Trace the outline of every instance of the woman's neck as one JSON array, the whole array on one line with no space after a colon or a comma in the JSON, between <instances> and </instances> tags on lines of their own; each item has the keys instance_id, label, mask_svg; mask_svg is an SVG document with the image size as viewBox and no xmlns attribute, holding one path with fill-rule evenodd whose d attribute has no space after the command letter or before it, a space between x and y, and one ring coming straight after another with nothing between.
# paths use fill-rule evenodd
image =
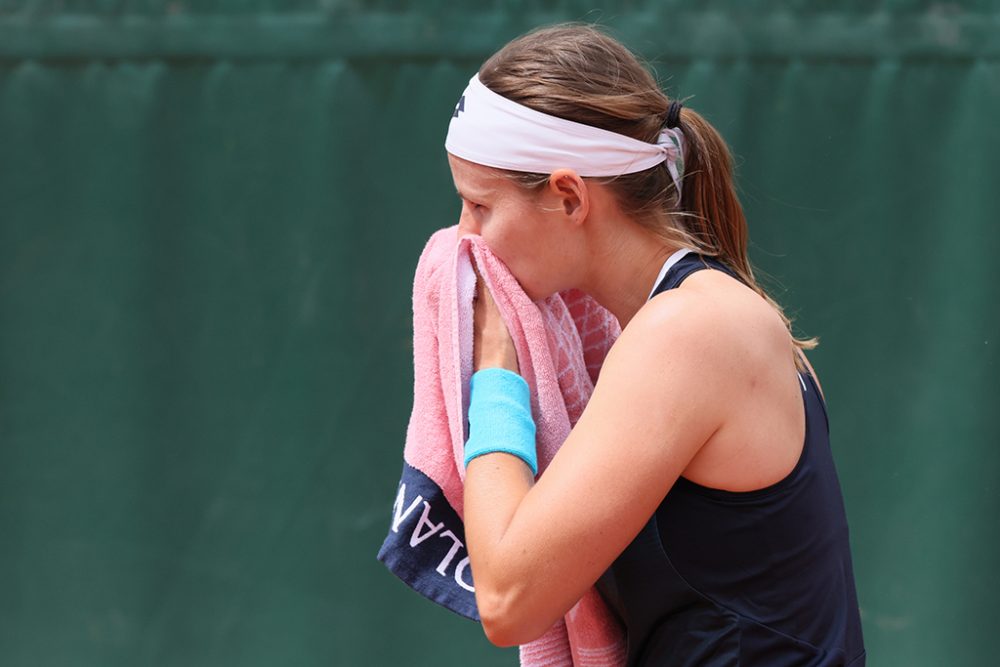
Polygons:
<instances>
[{"instance_id":1,"label":"woman's neck","mask_svg":"<svg viewBox=\"0 0 1000 667\"><path fill-rule=\"evenodd\" d=\"M646 229L632 223L617 226L608 234L597 234L586 266L591 267L580 288L593 297L616 317L623 329L645 303L665 260L678 249Z\"/></svg>"}]
</instances>

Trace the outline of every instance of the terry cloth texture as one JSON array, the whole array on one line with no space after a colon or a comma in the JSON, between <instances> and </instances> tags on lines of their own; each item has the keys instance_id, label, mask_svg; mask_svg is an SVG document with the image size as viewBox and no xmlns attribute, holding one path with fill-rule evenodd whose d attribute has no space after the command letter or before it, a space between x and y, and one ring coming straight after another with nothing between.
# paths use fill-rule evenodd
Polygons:
<instances>
[{"instance_id":1,"label":"terry cloth texture","mask_svg":"<svg viewBox=\"0 0 1000 667\"><path fill-rule=\"evenodd\" d=\"M480 236L459 236L456 225L432 234L416 268L413 290L414 338L414 402L406 437L403 471L393 507L390 529L377 558L417 592L461 615L478 621L472 574L465 545L463 518L464 447L468 431L469 384L473 370L473 299L476 283L472 261L493 295L515 343L521 374L529 385L537 435L538 465L541 476L583 411L606 354L621 330L616 319L588 295L573 289L533 303L500 260L486 246ZM625 665L625 630L593 587L566 615L539 639L520 647L521 665L528 667L547 666L588 667Z\"/></svg>"}]
</instances>

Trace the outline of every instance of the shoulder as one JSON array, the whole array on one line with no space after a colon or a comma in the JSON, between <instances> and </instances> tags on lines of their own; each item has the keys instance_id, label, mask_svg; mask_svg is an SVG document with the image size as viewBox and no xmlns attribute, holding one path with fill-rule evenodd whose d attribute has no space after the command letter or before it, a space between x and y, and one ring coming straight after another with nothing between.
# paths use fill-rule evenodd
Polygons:
<instances>
[{"instance_id":1,"label":"shoulder","mask_svg":"<svg viewBox=\"0 0 1000 667\"><path fill-rule=\"evenodd\" d=\"M638 345L653 351L668 353L680 344L689 353L712 356L724 353L742 340L741 325L750 314L745 287L718 271L701 271L689 276L680 287L659 294L643 305L626 327L622 336L625 346Z\"/></svg>"},{"instance_id":2,"label":"shoulder","mask_svg":"<svg viewBox=\"0 0 1000 667\"><path fill-rule=\"evenodd\" d=\"M652 376L663 378L681 371L686 376L695 378L722 400L729 391L743 390L741 378L751 381L763 368L777 359L787 357L790 347L790 337L779 315L759 294L722 272L705 270L693 274L678 288L659 294L644 305L624 330L609 361L665 371Z\"/></svg>"}]
</instances>

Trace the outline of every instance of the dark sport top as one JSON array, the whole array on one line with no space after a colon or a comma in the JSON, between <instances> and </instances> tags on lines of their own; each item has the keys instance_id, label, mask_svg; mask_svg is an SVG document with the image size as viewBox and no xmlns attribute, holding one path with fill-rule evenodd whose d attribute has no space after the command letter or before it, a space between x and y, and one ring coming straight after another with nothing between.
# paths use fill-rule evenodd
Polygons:
<instances>
[{"instance_id":1,"label":"dark sport top","mask_svg":"<svg viewBox=\"0 0 1000 667\"><path fill-rule=\"evenodd\" d=\"M648 522L597 584L601 591L623 619L628 633L628 666L755 666L767 667L865 665L865 655L849 547L847 523L841 492L830 448L826 408L811 374L799 373L806 416L806 433L801 457L789 476L768 487L748 492L731 492L705 487L680 477ZM675 288L692 272L712 267L739 278L715 259L689 253L671 267L652 294Z\"/></svg>"}]
</instances>

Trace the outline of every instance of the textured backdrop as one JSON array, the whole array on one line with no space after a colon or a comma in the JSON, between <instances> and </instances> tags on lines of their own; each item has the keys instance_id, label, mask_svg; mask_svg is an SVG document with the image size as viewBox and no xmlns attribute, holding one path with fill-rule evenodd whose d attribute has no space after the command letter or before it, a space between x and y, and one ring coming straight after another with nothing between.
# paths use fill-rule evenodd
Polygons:
<instances>
[{"instance_id":1,"label":"textured backdrop","mask_svg":"<svg viewBox=\"0 0 1000 667\"><path fill-rule=\"evenodd\" d=\"M374 559L389 522L412 392L409 290L418 254L432 230L455 222L459 211L441 145L454 102L480 61L528 27L569 19L600 21L652 63L665 87L712 120L732 144L753 240L753 257L804 333L823 339L812 357L829 400L834 445L849 514L866 639L872 665L979 666L995 654L1000 578L1000 441L997 349L1000 345L1000 187L1000 14L991 2L617 2L595 9L581 2L216 1L0 0L0 663L6 666L513 665L516 654L490 646L477 627L412 594Z\"/></svg>"}]
</instances>

